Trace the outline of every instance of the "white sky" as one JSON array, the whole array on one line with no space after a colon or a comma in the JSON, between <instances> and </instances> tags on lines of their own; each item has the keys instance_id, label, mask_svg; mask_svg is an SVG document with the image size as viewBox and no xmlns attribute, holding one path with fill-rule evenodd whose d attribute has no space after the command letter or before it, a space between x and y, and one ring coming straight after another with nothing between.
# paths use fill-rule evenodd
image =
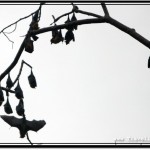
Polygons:
<instances>
[{"instance_id":1,"label":"white sky","mask_svg":"<svg viewBox=\"0 0 150 150\"><path fill-rule=\"evenodd\" d=\"M39 40L34 43L35 51L31 54L24 51L17 66L12 70L11 75L13 80L18 73L22 59L33 66L33 72L37 80L37 89L30 89L27 78L30 73L30 69L26 66L24 67L20 81L24 94L25 113L28 120L34 119L39 120L44 119L47 123L43 129L36 133L31 131L29 135L32 142L45 143L76 142L94 142L98 143L107 142L113 142L117 139L122 138L150 138L150 123L149 119L150 95L150 71L147 67L148 58L150 57L149 49L128 35L108 24L95 24L79 26L77 31L74 32L76 41L72 42L68 45L60 43L56 45L50 45L51 32L39 35ZM111 16L129 27L135 28L137 32L148 39L150 39L150 23L149 19L150 9L150 5L109 5L108 8ZM25 35L31 21L31 17L18 23L16 32L8 36L15 42L13 50L10 43L2 33L0 36L0 62L0 72L3 72L10 64L13 60L23 39L22 35ZM0 30L15 21L35 11L40 6L36 5L0 5L0 15L1 21L0 26ZM42 17L39 24L40 28L47 27L53 21L52 14L56 17L64 13L68 12L72 9L72 5L44 5L42 9ZM23 139L19 138L19 131L8 125L0 118L0 143L28 143L26 138ZM103 15L102 9L100 5L80 5L79 9ZM18 101L12 93L10 96L10 102L14 111L13 115L17 116L15 110ZM84 15L77 14L77 19L92 18ZM66 17L57 23L62 24L68 18ZM3 105L0 109L0 114L4 114ZM2 82L2 86L5 86L6 78ZM6 31L11 31L15 28L13 27ZM66 29L61 32L65 35Z\"/></svg>"}]
</instances>

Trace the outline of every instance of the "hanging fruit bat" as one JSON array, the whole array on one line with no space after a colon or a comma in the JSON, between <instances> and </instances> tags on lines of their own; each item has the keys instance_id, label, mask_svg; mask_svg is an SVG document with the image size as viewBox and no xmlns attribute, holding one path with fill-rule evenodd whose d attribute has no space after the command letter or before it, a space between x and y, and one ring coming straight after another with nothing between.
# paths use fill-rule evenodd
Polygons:
<instances>
[{"instance_id":1,"label":"hanging fruit bat","mask_svg":"<svg viewBox=\"0 0 150 150\"><path fill-rule=\"evenodd\" d=\"M65 38L66 45L70 43L71 40L75 41L75 38L73 32L70 30L69 29L66 33Z\"/></svg>"},{"instance_id":2,"label":"hanging fruit bat","mask_svg":"<svg viewBox=\"0 0 150 150\"><path fill-rule=\"evenodd\" d=\"M34 47L33 42L30 38L27 38L25 42L25 50L26 52L31 53L34 51Z\"/></svg>"},{"instance_id":3,"label":"hanging fruit bat","mask_svg":"<svg viewBox=\"0 0 150 150\"><path fill-rule=\"evenodd\" d=\"M75 13L73 13L71 20L72 21L77 21L77 19L75 15ZM76 31L77 29L77 25L73 25L73 27Z\"/></svg>"},{"instance_id":4,"label":"hanging fruit bat","mask_svg":"<svg viewBox=\"0 0 150 150\"><path fill-rule=\"evenodd\" d=\"M20 138L24 138L26 134L29 130L37 132L39 130L45 126L46 122L43 120L37 121L35 120L29 121L24 118L17 118L13 116L11 116L1 115L1 118L8 124L13 127L19 128L18 129L20 132Z\"/></svg>"},{"instance_id":5,"label":"hanging fruit bat","mask_svg":"<svg viewBox=\"0 0 150 150\"><path fill-rule=\"evenodd\" d=\"M31 69L31 73L28 77L28 80L31 88L33 88L37 87L37 83L34 75Z\"/></svg>"},{"instance_id":6,"label":"hanging fruit bat","mask_svg":"<svg viewBox=\"0 0 150 150\"><path fill-rule=\"evenodd\" d=\"M54 36L58 35L58 33L59 33L57 29L53 30L52 31L52 37L56 37ZM56 27L56 24L55 25Z\"/></svg>"},{"instance_id":7,"label":"hanging fruit bat","mask_svg":"<svg viewBox=\"0 0 150 150\"><path fill-rule=\"evenodd\" d=\"M36 22L40 20L38 20L39 18L39 11L41 10L37 10L34 15L32 19L32 20Z\"/></svg>"},{"instance_id":8,"label":"hanging fruit bat","mask_svg":"<svg viewBox=\"0 0 150 150\"><path fill-rule=\"evenodd\" d=\"M10 77L10 74L8 74L8 77L6 83L6 87L11 88L13 84L13 83Z\"/></svg>"},{"instance_id":9,"label":"hanging fruit bat","mask_svg":"<svg viewBox=\"0 0 150 150\"><path fill-rule=\"evenodd\" d=\"M71 21L69 17L69 14L68 17L66 21L65 20L65 24L72 22ZM68 30L73 30L73 26L69 26L65 28Z\"/></svg>"},{"instance_id":10,"label":"hanging fruit bat","mask_svg":"<svg viewBox=\"0 0 150 150\"><path fill-rule=\"evenodd\" d=\"M148 68L150 68L150 58L149 56L148 63Z\"/></svg>"},{"instance_id":11,"label":"hanging fruit bat","mask_svg":"<svg viewBox=\"0 0 150 150\"><path fill-rule=\"evenodd\" d=\"M4 97L3 92L1 86L0 87L0 107L4 101Z\"/></svg>"},{"instance_id":12,"label":"hanging fruit bat","mask_svg":"<svg viewBox=\"0 0 150 150\"><path fill-rule=\"evenodd\" d=\"M22 89L21 88L19 82L19 81L18 79L18 83L15 89L15 96L19 99L20 99L24 98Z\"/></svg>"},{"instance_id":13,"label":"hanging fruit bat","mask_svg":"<svg viewBox=\"0 0 150 150\"><path fill-rule=\"evenodd\" d=\"M35 21L33 20L30 25L30 30L38 30L39 29L38 22L39 21Z\"/></svg>"},{"instance_id":14,"label":"hanging fruit bat","mask_svg":"<svg viewBox=\"0 0 150 150\"><path fill-rule=\"evenodd\" d=\"M9 100L7 96L7 100L4 106L4 109L7 114L9 114L13 113L11 106L9 102Z\"/></svg>"},{"instance_id":15,"label":"hanging fruit bat","mask_svg":"<svg viewBox=\"0 0 150 150\"><path fill-rule=\"evenodd\" d=\"M51 45L52 43L56 44L62 41L63 43L64 38L62 36L61 28L59 32L58 30L56 33L56 30L53 34L52 32L52 36L53 36L51 40Z\"/></svg>"},{"instance_id":16,"label":"hanging fruit bat","mask_svg":"<svg viewBox=\"0 0 150 150\"><path fill-rule=\"evenodd\" d=\"M20 98L19 103L16 107L16 111L19 116L23 116L24 114L24 104L22 98L21 100Z\"/></svg>"}]
</instances>

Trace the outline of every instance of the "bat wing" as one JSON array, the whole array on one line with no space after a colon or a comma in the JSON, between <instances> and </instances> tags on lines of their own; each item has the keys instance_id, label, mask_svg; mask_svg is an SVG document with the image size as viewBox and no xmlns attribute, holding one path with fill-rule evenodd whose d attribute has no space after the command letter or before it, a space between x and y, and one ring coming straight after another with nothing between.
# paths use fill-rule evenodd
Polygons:
<instances>
[{"instance_id":1,"label":"bat wing","mask_svg":"<svg viewBox=\"0 0 150 150\"><path fill-rule=\"evenodd\" d=\"M0 117L8 124L13 127L15 127L19 128L22 123L22 119L17 118L13 116L11 116L1 115Z\"/></svg>"},{"instance_id":2,"label":"bat wing","mask_svg":"<svg viewBox=\"0 0 150 150\"><path fill-rule=\"evenodd\" d=\"M31 130L36 132L45 126L46 122L43 120L38 121L34 120L30 121L26 120L26 125L28 130Z\"/></svg>"}]
</instances>

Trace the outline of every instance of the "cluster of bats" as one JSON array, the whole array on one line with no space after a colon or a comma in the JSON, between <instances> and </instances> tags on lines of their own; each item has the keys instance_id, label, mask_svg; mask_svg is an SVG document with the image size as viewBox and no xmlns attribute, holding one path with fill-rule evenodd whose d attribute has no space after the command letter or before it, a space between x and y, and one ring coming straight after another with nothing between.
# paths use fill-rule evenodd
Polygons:
<instances>
[{"instance_id":1,"label":"cluster of bats","mask_svg":"<svg viewBox=\"0 0 150 150\"><path fill-rule=\"evenodd\" d=\"M66 27L67 31L65 35L65 39L63 36L62 37L61 28L58 32L58 30L53 30L52 33L51 45L52 43L56 44L60 42L63 42L64 40L64 38L67 45L68 44L69 44L71 40L75 41L75 39L73 31L74 29L77 30L77 25L74 25ZM77 19L75 15L75 14L74 12L70 20L69 15L68 16L67 21L66 19L65 24L75 21L77 21Z\"/></svg>"},{"instance_id":2,"label":"cluster of bats","mask_svg":"<svg viewBox=\"0 0 150 150\"><path fill-rule=\"evenodd\" d=\"M16 107L16 111L18 115L22 117L23 118L18 118L13 116L1 115L0 117L8 124L13 127L19 128L18 129L20 133L20 138L24 138L27 133L29 130L37 132L39 130L45 126L46 122L43 120L38 120L40 121L34 120L30 121L26 119L25 114L23 98L24 98L23 92L19 83L19 78L18 81L16 88L14 89L16 98L19 99L19 102L17 106ZM35 35L30 35L30 31L39 29L38 23L40 19L41 11L40 13L41 9L37 10L32 18L32 22L31 22L28 34L26 36L25 43L24 41L25 50L26 52L31 53L34 51L34 47L33 42L38 40L38 37ZM77 30L77 25L70 25L66 27L67 31L64 38L62 35L61 29L59 30L53 30L52 33L52 38L50 41L52 45L52 43L56 44L65 40L65 43L69 45L70 41L75 41L73 30ZM11 114L14 112L13 111L9 102L9 95L8 91L6 91L7 99L5 104L4 105L4 109L7 114ZM29 84L31 88L35 88L37 85L35 77L31 68L31 72L29 76L28 77ZM11 79L10 74L8 74L8 77L6 82L6 86L8 89L12 88L14 84L13 83ZM71 19L69 18L69 14L67 20L66 19L65 24L72 22L77 21L74 11L73 12ZM4 97L3 92L1 86L0 87L0 107L4 101ZM73 7L76 8L77 10L77 7Z\"/></svg>"},{"instance_id":3,"label":"cluster of bats","mask_svg":"<svg viewBox=\"0 0 150 150\"><path fill-rule=\"evenodd\" d=\"M39 120L41 121L34 120L30 121L26 120L24 112L25 112L24 107L23 97L24 98L23 92L21 88L18 79L18 83L15 89L14 88L16 98L19 99L19 102L17 106L16 107L16 111L19 116L22 116L22 118L18 118L13 116L1 115L0 117L8 124L13 127L15 127L19 129L21 139L22 138L24 138L26 134L29 130L37 132L39 130L43 127L45 126L46 122L43 120ZM37 83L34 75L31 69L31 72L29 76L28 77L29 84L31 88L35 88L37 85ZM13 112L11 106L9 102L9 96L7 91L7 100L5 104L4 105L4 111L8 114L14 113ZM11 79L10 74L8 74L8 77L6 82L6 86L7 88L11 88L13 85L13 83ZM4 97L3 92L1 86L0 88L0 104L1 106L4 101Z\"/></svg>"}]
</instances>

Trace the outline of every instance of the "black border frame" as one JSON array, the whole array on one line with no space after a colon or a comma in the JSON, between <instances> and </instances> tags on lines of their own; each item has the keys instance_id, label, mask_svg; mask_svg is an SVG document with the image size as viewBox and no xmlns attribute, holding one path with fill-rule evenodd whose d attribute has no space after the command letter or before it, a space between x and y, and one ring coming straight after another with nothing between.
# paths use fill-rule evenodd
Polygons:
<instances>
[{"instance_id":1,"label":"black border frame","mask_svg":"<svg viewBox=\"0 0 150 150\"><path fill-rule=\"evenodd\" d=\"M0 143L0 148L150 148L150 143L117 143L113 142L115 143L32 143L37 145L32 145L29 143ZM33 0L19 1L12 1L8 0L4 1L0 1L0 5L23 5L25 4L16 4L19 3L29 3L25 5L39 5L40 2L48 2L53 4L47 4L50 5L71 5L69 4L56 4L59 3L68 3L72 2L77 3L80 5L79 3L95 3L93 4L96 5L100 3L100 2L104 2L108 5L150 5L150 1L141 1L143 0L137 1L133 1L127 0L129 1L123 1L119 0L117 1L109 0L105 1L105 0L94 1L90 0L91 1L85 0L86 1L80 0L82 1L78 0L63 1L59 0L57 1L52 0L46 1L43 0L43 1L38 0L34 1ZM31 3L36 3L34 4L29 4ZM139 4L134 4L134 3L138 3ZM11 3L11 4L7 4L7 3ZM120 3L124 3L125 4L122 4ZM13 2L15 4L12 4ZM114 4L109 4L112 3ZM88 4L90 5L92 4ZM84 4L85 5L87 4Z\"/></svg>"}]
</instances>

